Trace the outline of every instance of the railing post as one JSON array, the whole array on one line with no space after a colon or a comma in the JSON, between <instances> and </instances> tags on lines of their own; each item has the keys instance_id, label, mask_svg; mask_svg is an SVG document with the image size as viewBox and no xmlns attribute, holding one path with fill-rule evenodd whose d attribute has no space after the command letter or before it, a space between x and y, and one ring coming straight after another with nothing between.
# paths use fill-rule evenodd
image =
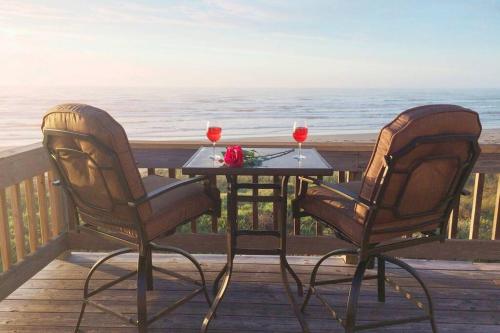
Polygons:
<instances>
[{"instance_id":1,"label":"railing post","mask_svg":"<svg viewBox=\"0 0 500 333\"><path fill-rule=\"evenodd\" d=\"M41 240L42 244L46 244L50 238L50 233L48 221L48 214L47 197L45 179L45 175L43 174L36 177L37 191L39 211Z\"/></svg>"},{"instance_id":2,"label":"railing post","mask_svg":"<svg viewBox=\"0 0 500 333\"><path fill-rule=\"evenodd\" d=\"M320 223L322 222L316 221L316 236L322 236L323 234L323 225Z\"/></svg>"},{"instance_id":3,"label":"railing post","mask_svg":"<svg viewBox=\"0 0 500 333\"><path fill-rule=\"evenodd\" d=\"M494 240L500 240L500 173L498 176L498 182L496 196L494 215L492 229L492 234L491 239Z\"/></svg>"},{"instance_id":4,"label":"railing post","mask_svg":"<svg viewBox=\"0 0 500 333\"><path fill-rule=\"evenodd\" d=\"M176 178L176 169L174 168L169 168L168 171L168 177L171 178Z\"/></svg>"},{"instance_id":5,"label":"railing post","mask_svg":"<svg viewBox=\"0 0 500 333\"><path fill-rule=\"evenodd\" d=\"M36 228L36 218L35 205L34 192L33 179L29 178L24 181L24 185L26 201L26 207L28 219L29 240L30 250L32 252L36 251L38 244L38 240Z\"/></svg>"},{"instance_id":6,"label":"railing post","mask_svg":"<svg viewBox=\"0 0 500 333\"><path fill-rule=\"evenodd\" d=\"M2 267L3 271L8 270L11 264L11 260L10 257L11 253L10 238L9 224L8 222L7 207L5 191L4 189L0 189L0 251L2 262Z\"/></svg>"},{"instance_id":7,"label":"railing post","mask_svg":"<svg viewBox=\"0 0 500 333\"><path fill-rule=\"evenodd\" d=\"M17 261L19 261L25 257L24 240L24 229L23 216L21 208L20 197L20 188L19 184L11 185L11 204L13 221L15 237L15 241Z\"/></svg>"},{"instance_id":8,"label":"railing post","mask_svg":"<svg viewBox=\"0 0 500 333\"><path fill-rule=\"evenodd\" d=\"M62 211L62 196L61 189L56 187L53 183L54 180L56 180L56 174L51 169L48 173L49 187L50 200L51 214L52 232L52 236L54 237L60 234L62 217L63 212Z\"/></svg>"},{"instance_id":9,"label":"railing post","mask_svg":"<svg viewBox=\"0 0 500 333\"><path fill-rule=\"evenodd\" d=\"M338 171L338 183L345 183L346 181L346 172L344 171Z\"/></svg>"},{"instance_id":10,"label":"railing post","mask_svg":"<svg viewBox=\"0 0 500 333\"><path fill-rule=\"evenodd\" d=\"M358 171L348 171L347 174L347 182L356 181L361 179L361 177L362 173Z\"/></svg>"},{"instance_id":11,"label":"railing post","mask_svg":"<svg viewBox=\"0 0 500 333\"><path fill-rule=\"evenodd\" d=\"M474 187L472 208L470 230L469 235L469 239L477 239L479 235L479 231L481 210L483 193L485 179L485 175L482 173L475 173L475 180Z\"/></svg>"}]
</instances>

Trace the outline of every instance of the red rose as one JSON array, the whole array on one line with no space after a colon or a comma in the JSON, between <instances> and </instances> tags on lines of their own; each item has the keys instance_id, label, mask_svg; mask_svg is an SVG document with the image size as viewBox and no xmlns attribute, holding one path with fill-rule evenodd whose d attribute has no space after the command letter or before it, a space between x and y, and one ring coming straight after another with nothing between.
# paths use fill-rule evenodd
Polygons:
<instances>
[{"instance_id":1,"label":"red rose","mask_svg":"<svg viewBox=\"0 0 500 333\"><path fill-rule=\"evenodd\" d=\"M243 151L241 147L242 146L229 146L226 148L226 152L224 156L224 161L228 166L233 167L241 167L243 164Z\"/></svg>"}]
</instances>

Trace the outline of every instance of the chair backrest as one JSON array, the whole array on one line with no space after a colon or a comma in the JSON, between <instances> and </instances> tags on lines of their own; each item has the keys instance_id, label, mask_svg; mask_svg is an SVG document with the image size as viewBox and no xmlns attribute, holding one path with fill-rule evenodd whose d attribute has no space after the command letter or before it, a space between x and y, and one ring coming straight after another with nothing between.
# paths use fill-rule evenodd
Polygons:
<instances>
[{"instance_id":1,"label":"chair backrest","mask_svg":"<svg viewBox=\"0 0 500 333\"><path fill-rule=\"evenodd\" d=\"M64 104L55 107L48 111L43 118L42 129L44 136L44 144L48 151L60 176L63 183L70 193L77 207L81 217L85 222L106 228L137 231L139 227L139 220L148 218L151 214L151 208L149 203L142 205L137 209L128 206L127 203L140 198L146 194L143 184L124 129L107 112L91 106L80 104Z\"/></svg>"},{"instance_id":2,"label":"chair backrest","mask_svg":"<svg viewBox=\"0 0 500 333\"><path fill-rule=\"evenodd\" d=\"M359 195L376 207L364 230L372 237L382 239L386 236L398 236L409 233L427 231L446 228L453 201L457 200L480 152L478 141L481 131L481 125L478 114L471 110L456 105L429 105L410 109L402 113L382 129L364 177Z\"/></svg>"}]
</instances>

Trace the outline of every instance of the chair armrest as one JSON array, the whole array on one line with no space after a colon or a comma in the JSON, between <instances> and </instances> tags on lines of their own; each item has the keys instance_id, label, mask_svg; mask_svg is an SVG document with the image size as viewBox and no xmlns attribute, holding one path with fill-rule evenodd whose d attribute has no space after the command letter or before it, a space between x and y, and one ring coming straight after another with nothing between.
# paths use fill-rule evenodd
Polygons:
<instances>
[{"instance_id":1,"label":"chair armrest","mask_svg":"<svg viewBox=\"0 0 500 333\"><path fill-rule=\"evenodd\" d=\"M331 191L359 204L364 206L369 209L371 208L371 204L367 201L359 197L358 194L350 190L341 184L334 184L328 183L316 178L307 177L301 176L303 177L299 177L301 181L305 181L324 188Z\"/></svg>"},{"instance_id":2,"label":"chair armrest","mask_svg":"<svg viewBox=\"0 0 500 333\"><path fill-rule=\"evenodd\" d=\"M174 183L165 185L154 190L148 193L142 197L134 201L126 203L131 207L136 207L139 205L149 201L165 193L173 190L177 188L198 182L208 180L208 176L198 176L191 178L187 179Z\"/></svg>"}]
</instances>

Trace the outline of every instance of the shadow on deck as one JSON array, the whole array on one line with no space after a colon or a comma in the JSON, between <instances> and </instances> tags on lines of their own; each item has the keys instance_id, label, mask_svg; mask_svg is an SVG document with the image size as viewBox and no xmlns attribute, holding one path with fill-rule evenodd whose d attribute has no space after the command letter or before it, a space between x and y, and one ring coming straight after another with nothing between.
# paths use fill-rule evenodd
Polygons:
<instances>
[{"instance_id":1,"label":"shadow on deck","mask_svg":"<svg viewBox=\"0 0 500 333\"><path fill-rule=\"evenodd\" d=\"M475 333L500 332L500 264L418 260L407 260L420 274L429 287L434 299L439 332L462 332ZM83 282L90 267L102 255L95 253L73 253L65 258L55 260L0 303L0 332L72 332L76 323L81 303ZM210 332L301 332L288 303L281 282L277 257L263 257L240 256L236 260L236 266L233 281L215 319L211 325ZM359 308L359 322L367 323L376 320L418 315L420 310L388 286L386 304L377 303L375 280L368 280L363 285ZM202 319L208 309L203 297L199 295L189 303L157 322L151 327L150 332L199 332ZM150 314L179 297L192 287L155 272L155 290L147 293ZM131 279L122 282L110 290L96 296L96 300L129 314L135 313L135 281ZM87 307L82 326L84 332L136 332L135 328L128 326L119 320L92 307ZM340 326L330 315L317 299L313 298L306 316L312 332L343 332ZM136 256L124 255L103 266L93 279L95 287L126 272L135 268ZM173 255L158 255L153 258L156 265L196 276L193 267L185 260ZM344 313L348 290L348 284L322 288L332 305ZM423 293L405 272L388 264L387 273L418 298L424 300ZM199 255L199 259L207 275L208 280L212 281L223 265L226 256L218 255ZM346 265L339 257L329 261L321 273L331 278L353 273L353 266ZM303 281L307 282L316 257L290 257L290 262ZM431 332L430 324L425 322L367 331L372 332Z\"/></svg>"}]
</instances>

